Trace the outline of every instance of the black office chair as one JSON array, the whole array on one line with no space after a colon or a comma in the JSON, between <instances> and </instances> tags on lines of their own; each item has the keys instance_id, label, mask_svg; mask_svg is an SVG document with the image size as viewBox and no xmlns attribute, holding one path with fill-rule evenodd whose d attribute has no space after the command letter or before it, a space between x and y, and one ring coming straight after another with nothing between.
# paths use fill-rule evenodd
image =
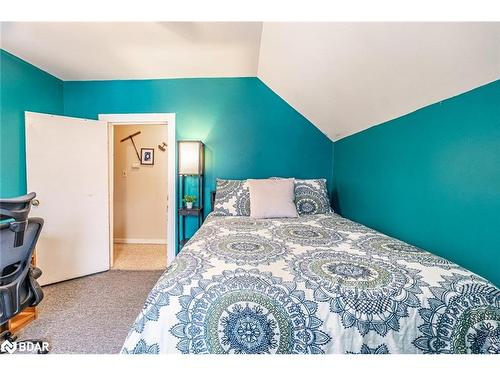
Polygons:
<instances>
[{"instance_id":1,"label":"black office chair","mask_svg":"<svg viewBox=\"0 0 500 375\"><path fill-rule=\"evenodd\" d=\"M31 206L31 201L36 197L35 192L19 197L7 199L0 199L0 333L0 344L7 340L12 343L17 339L6 329L8 320L22 312L25 308L38 305L43 297L43 292L36 280L42 273L40 269L32 266L31 261L33 253L43 225L43 218L28 218ZM42 344L41 340L24 340L24 342L30 342L34 344Z\"/></svg>"}]
</instances>

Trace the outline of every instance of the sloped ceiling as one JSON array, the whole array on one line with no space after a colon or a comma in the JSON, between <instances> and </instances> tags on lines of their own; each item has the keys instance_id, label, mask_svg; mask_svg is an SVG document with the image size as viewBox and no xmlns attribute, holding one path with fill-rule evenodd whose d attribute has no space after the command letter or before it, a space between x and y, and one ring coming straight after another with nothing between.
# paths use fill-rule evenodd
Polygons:
<instances>
[{"instance_id":1,"label":"sloped ceiling","mask_svg":"<svg viewBox=\"0 0 500 375\"><path fill-rule=\"evenodd\" d=\"M90 80L257 76L330 138L336 140L485 84L500 78L500 23L232 23L187 22L111 23L28 23L1 23L1 47L63 80Z\"/></svg>"},{"instance_id":2,"label":"sloped ceiling","mask_svg":"<svg viewBox=\"0 0 500 375\"><path fill-rule=\"evenodd\" d=\"M258 77L334 141L341 138L408 113L417 109L472 89L500 78L500 23L264 23L261 42Z\"/></svg>"},{"instance_id":3,"label":"sloped ceiling","mask_svg":"<svg viewBox=\"0 0 500 375\"><path fill-rule=\"evenodd\" d=\"M168 22L61 22L17 22L13 23L2 23L2 48L63 80L92 80L213 77L256 76L262 23Z\"/></svg>"}]
</instances>

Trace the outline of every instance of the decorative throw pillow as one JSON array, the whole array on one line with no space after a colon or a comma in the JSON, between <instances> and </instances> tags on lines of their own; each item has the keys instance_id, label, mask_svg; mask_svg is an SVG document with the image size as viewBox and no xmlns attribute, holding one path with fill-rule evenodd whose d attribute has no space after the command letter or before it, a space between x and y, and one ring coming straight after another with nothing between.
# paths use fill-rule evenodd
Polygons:
<instances>
[{"instance_id":1,"label":"decorative throw pillow","mask_svg":"<svg viewBox=\"0 0 500 375\"><path fill-rule=\"evenodd\" d=\"M248 184L247 180L234 180L216 179L216 191L213 211L213 215L222 216L250 216L250 197Z\"/></svg>"},{"instance_id":2,"label":"decorative throw pillow","mask_svg":"<svg viewBox=\"0 0 500 375\"><path fill-rule=\"evenodd\" d=\"M297 211L299 216L317 214L324 214L333 212L330 206L326 184L326 179L295 179L295 202ZM280 177L272 177L276 179Z\"/></svg>"},{"instance_id":3,"label":"decorative throw pillow","mask_svg":"<svg viewBox=\"0 0 500 375\"><path fill-rule=\"evenodd\" d=\"M332 211L330 205L326 183L326 179L309 179L301 180L295 179L295 202L299 216L306 215L331 213Z\"/></svg>"},{"instance_id":4,"label":"decorative throw pillow","mask_svg":"<svg viewBox=\"0 0 500 375\"><path fill-rule=\"evenodd\" d=\"M250 196L250 216L254 218L292 218L298 216L294 200L294 179L249 179L248 181Z\"/></svg>"}]
</instances>

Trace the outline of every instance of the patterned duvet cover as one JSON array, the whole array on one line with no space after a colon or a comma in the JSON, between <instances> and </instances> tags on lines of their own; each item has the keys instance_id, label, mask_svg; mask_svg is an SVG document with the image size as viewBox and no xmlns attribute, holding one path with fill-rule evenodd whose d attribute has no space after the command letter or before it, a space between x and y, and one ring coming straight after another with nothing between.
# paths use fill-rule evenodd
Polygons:
<instances>
[{"instance_id":1,"label":"patterned duvet cover","mask_svg":"<svg viewBox=\"0 0 500 375\"><path fill-rule=\"evenodd\" d=\"M210 216L156 283L127 337L121 353L346 353L384 354L389 353L500 353L500 290L484 279L449 261L387 236L334 214L306 216L294 219L254 219L247 217L224 217Z\"/></svg>"}]
</instances>

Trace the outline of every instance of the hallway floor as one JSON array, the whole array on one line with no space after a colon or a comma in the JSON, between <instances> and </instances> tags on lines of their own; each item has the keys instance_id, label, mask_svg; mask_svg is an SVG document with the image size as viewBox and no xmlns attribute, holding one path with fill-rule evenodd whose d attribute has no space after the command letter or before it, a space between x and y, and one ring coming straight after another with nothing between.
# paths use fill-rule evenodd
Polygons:
<instances>
[{"instance_id":1,"label":"hallway floor","mask_svg":"<svg viewBox=\"0 0 500 375\"><path fill-rule=\"evenodd\" d=\"M114 264L112 268L114 270L139 270L143 271L152 270L164 270L166 267L167 256L166 255L166 245L156 244L120 244L114 243Z\"/></svg>"}]
</instances>

